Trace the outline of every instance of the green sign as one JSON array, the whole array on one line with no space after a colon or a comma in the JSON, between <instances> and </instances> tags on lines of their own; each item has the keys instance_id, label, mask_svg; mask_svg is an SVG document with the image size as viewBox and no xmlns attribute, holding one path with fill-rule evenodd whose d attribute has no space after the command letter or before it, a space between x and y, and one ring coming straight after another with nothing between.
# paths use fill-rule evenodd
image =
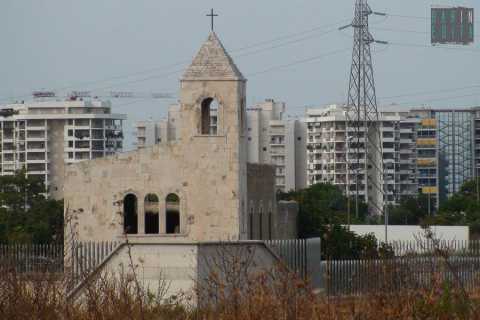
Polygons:
<instances>
[{"instance_id":1,"label":"green sign","mask_svg":"<svg viewBox=\"0 0 480 320\"><path fill-rule=\"evenodd\" d=\"M431 44L458 44L467 45L474 42L474 8L458 7L436 7L431 9Z\"/></svg>"}]
</instances>

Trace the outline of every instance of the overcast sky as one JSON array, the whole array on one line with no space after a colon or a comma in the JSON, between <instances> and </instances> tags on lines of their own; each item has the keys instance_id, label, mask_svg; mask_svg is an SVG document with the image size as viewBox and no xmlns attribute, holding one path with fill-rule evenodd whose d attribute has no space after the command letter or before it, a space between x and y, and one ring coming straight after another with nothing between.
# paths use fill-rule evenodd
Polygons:
<instances>
[{"instance_id":1,"label":"overcast sky","mask_svg":"<svg viewBox=\"0 0 480 320\"><path fill-rule=\"evenodd\" d=\"M24 95L36 89L63 90L128 91L178 93L180 71L188 64L208 35L211 21L205 15L214 7L220 16L215 20L215 30L239 67L248 80L248 105L270 98L286 102L290 115L302 115L305 106L316 106L345 101L351 57L352 30L336 31L338 27L351 22L354 0L246 0L236 1L214 0L136 0L0 0L0 37L2 45L0 52L0 104L17 99L28 100ZM428 105L440 107L480 105L480 18L476 18L476 45L449 48L430 46L430 5L461 5L475 8L476 15L480 14L480 1L474 0L436 2L421 0L370 0L373 10L388 13L389 17L371 17L371 32L378 39L392 42L387 46L375 45L373 56L379 104ZM127 134L131 134L133 120L163 117L170 100L123 100L113 100L115 112L127 113L129 120L125 125ZM131 145L132 137L127 135L127 147Z\"/></svg>"}]
</instances>

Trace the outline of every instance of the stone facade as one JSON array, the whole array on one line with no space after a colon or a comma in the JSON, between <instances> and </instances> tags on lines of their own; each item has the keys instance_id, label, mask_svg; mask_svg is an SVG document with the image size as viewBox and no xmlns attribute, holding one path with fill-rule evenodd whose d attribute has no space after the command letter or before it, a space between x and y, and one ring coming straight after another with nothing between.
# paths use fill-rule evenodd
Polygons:
<instances>
[{"instance_id":1,"label":"stone facade","mask_svg":"<svg viewBox=\"0 0 480 320\"><path fill-rule=\"evenodd\" d=\"M223 47L215 33L211 33L181 80L179 120L182 124L175 140L134 151L70 165L65 168L65 213L76 217L73 231L77 240L120 240L127 234L130 239L164 242L239 240L251 238L253 224L248 222L247 207L249 196L256 205L253 211L258 212L260 207L271 210L272 216L276 214L274 169L270 166L250 167L253 173L247 173L246 130L246 81ZM210 131L210 118L214 112L218 120L214 133ZM216 109L210 115L211 107L215 101ZM269 221L276 221L274 217Z\"/></svg>"}]
</instances>

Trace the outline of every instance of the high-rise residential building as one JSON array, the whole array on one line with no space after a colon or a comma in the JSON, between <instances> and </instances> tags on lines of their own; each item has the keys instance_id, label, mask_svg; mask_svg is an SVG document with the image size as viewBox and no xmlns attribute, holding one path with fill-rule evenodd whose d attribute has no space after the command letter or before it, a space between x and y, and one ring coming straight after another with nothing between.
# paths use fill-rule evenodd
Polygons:
<instances>
[{"instance_id":1,"label":"high-rise residential building","mask_svg":"<svg viewBox=\"0 0 480 320\"><path fill-rule=\"evenodd\" d=\"M278 191L286 192L303 188L306 186L306 171L303 169L306 163L305 150L302 146L306 138L302 122L297 119L284 119L285 103L281 102L277 102L272 99L269 99L264 102L247 109L247 150L249 162L256 163L264 163L276 165L276 186Z\"/></svg>"},{"instance_id":2,"label":"high-rise residential building","mask_svg":"<svg viewBox=\"0 0 480 320\"><path fill-rule=\"evenodd\" d=\"M29 103L21 103L6 105L0 108L0 175L12 175L16 170L25 169L27 175L37 177L43 181L48 189L48 194L54 198L59 199L63 198L64 167L68 164L84 160L97 158L113 154L122 150L123 137L122 122L127 117L122 114L111 114L111 103L97 100L85 101L71 99L63 101L36 101Z\"/></svg>"},{"instance_id":3,"label":"high-rise residential building","mask_svg":"<svg viewBox=\"0 0 480 320\"><path fill-rule=\"evenodd\" d=\"M474 127L473 125L474 133L474 162L475 172L474 172L476 177L480 177L480 107L477 107L473 109L474 115L475 113L474 120Z\"/></svg>"},{"instance_id":4,"label":"high-rise residential building","mask_svg":"<svg viewBox=\"0 0 480 320\"><path fill-rule=\"evenodd\" d=\"M417 155L417 160L418 192L427 195L431 201L428 202L438 204L439 199L438 194L439 187L438 182L438 174L439 172L438 160L437 121L431 110L419 110L411 110L412 115L418 118L420 122L417 127L416 151Z\"/></svg>"},{"instance_id":5,"label":"high-rise residential building","mask_svg":"<svg viewBox=\"0 0 480 320\"><path fill-rule=\"evenodd\" d=\"M477 108L434 109L430 108L417 108L410 111L422 119L422 124L419 130L419 138L416 144L422 146L419 150L419 164L422 168L421 185L423 193L435 195L438 205L444 201L453 194L459 191L464 182L474 178L476 165L475 160L476 155L475 150L477 138L475 127L477 122Z\"/></svg>"},{"instance_id":6,"label":"high-rise residential building","mask_svg":"<svg viewBox=\"0 0 480 320\"><path fill-rule=\"evenodd\" d=\"M362 165L365 160L365 152L363 148L352 147L353 145L364 142L364 138L358 135L359 139L353 138L356 128L348 126L348 121L346 117L346 108L342 106L332 105L322 109L308 109L306 121L308 128L308 139L307 144L308 186L317 183L331 183L338 186L346 194L350 196L357 195L361 201L369 201L364 196L369 192L382 192L381 189L369 185ZM417 120L409 116L408 112L392 111L382 111L379 118L381 133L383 159L384 195L375 198L384 198L386 203L394 204L399 202L402 198L415 195L417 191L415 152L415 131Z\"/></svg>"},{"instance_id":7,"label":"high-rise residential building","mask_svg":"<svg viewBox=\"0 0 480 320\"><path fill-rule=\"evenodd\" d=\"M277 191L287 192L291 190L296 190L306 186L306 158L305 151L306 127L303 122L296 119L284 119L285 103L270 99L247 109L246 128L248 162L256 163L272 164L276 166L276 185ZM178 113L178 106L171 106L167 118L159 121L140 121L136 123L137 147L141 148L165 141L171 141L177 138L176 133L180 128ZM217 127L217 106L210 110L210 132L215 132Z\"/></svg>"}]
</instances>

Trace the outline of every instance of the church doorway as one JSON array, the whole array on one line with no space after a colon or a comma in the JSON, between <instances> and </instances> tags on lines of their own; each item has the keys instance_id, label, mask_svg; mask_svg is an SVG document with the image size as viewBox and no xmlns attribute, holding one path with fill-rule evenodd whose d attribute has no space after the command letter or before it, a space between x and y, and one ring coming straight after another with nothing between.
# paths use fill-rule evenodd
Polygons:
<instances>
[{"instance_id":1,"label":"church doorway","mask_svg":"<svg viewBox=\"0 0 480 320\"><path fill-rule=\"evenodd\" d=\"M133 194L127 194L124 198L123 204L124 222L124 233L129 234L138 234L138 221L137 206L137 197Z\"/></svg>"},{"instance_id":2,"label":"church doorway","mask_svg":"<svg viewBox=\"0 0 480 320\"><path fill-rule=\"evenodd\" d=\"M175 234L180 233L180 200L178 195L171 193L166 198L166 234Z\"/></svg>"},{"instance_id":3,"label":"church doorway","mask_svg":"<svg viewBox=\"0 0 480 320\"><path fill-rule=\"evenodd\" d=\"M159 234L159 199L157 195L153 194L147 194L144 201L145 219L145 234Z\"/></svg>"}]
</instances>

